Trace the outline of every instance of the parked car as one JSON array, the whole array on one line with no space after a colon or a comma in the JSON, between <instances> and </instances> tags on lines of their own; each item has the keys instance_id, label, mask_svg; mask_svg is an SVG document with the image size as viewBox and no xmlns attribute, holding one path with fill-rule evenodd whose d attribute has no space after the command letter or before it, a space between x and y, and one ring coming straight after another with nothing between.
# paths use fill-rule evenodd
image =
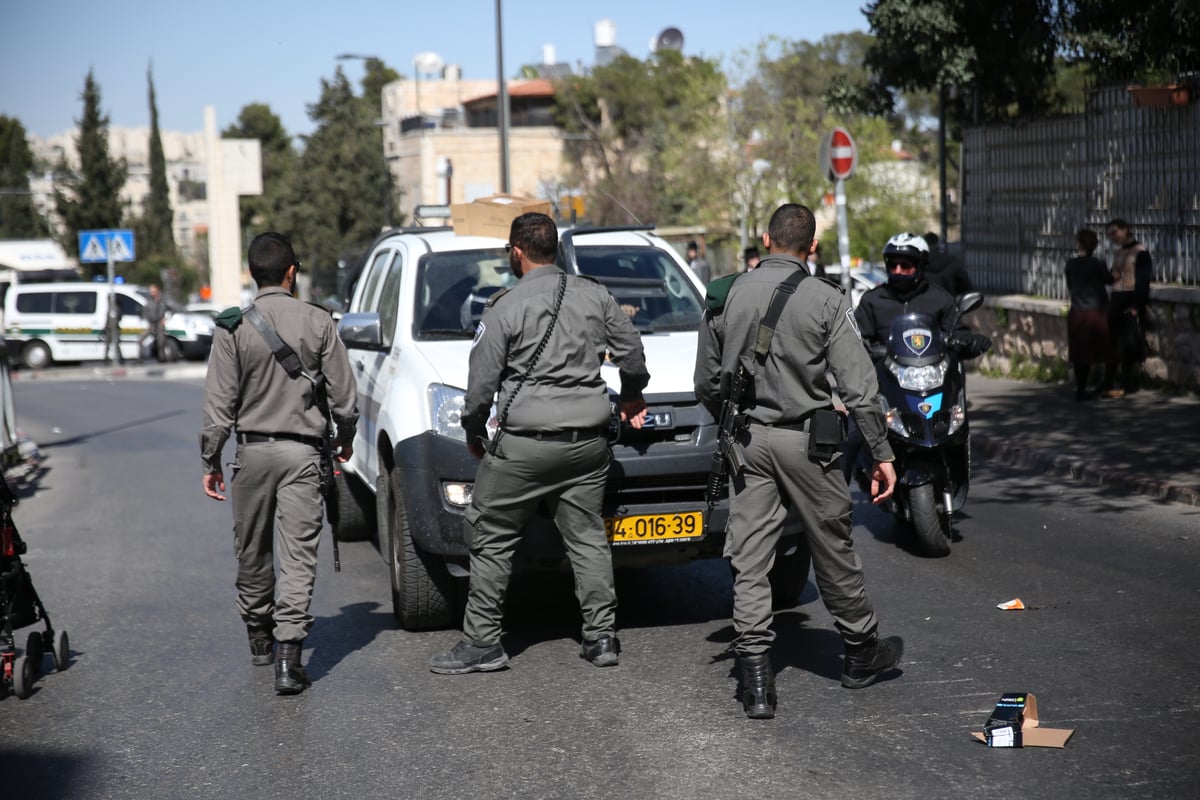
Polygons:
<instances>
[{"instance_id":1,"label":"parked car","mask_svg":"<svg viewBox=\"0 0 1200 800\"><path fill-rule=\"evenodd\" d=\"M501 239L455 235L452 230L408 229L386 233L373 244L339 329L358 381L361 417L352 457L336 482L333 528L339 539L368 538L377 528L381 552L390 567L393 612L401 625L414 630L452 624L470 557L463 541L463 512L470 503L477 463L468 453L461 421L473 334L489 296L515 283ZM613 458L603 510L616 567L721 556L728 505L723 501L714 511L707 535L704 522L706 484L717 432L715 422L693 395L693 371L703 299L700 283L668 243L648 229L573 229L561 232L559 263L566 271L589 276L605 284L641 332L651 379L644 393L650 410L644 429L623 428L612 447ZM562 543L549 515L539 515L527 526L515 568L566 567ZM776 578L783 595L796 596L807 574L807 551L797 548L799 528L793 525L783 543ZM614 398L620 384L616 368L607 363L600 368Z\"/></svg>"},{"instance_id":2,"label":"parked car","mask_svg":"<svg viewBox=\"0 0 1200 800\"><path fill-rule=\"evenodd\" d=\"M44 368L56 362L75 362L105 359L104 331L110 291L109 285L91 281L12 285L5 298L4 331L14 361L32 369ZM169 313L166 319L166 360L206 357L211 345L213 321L196 315ZM120 347L123 358L136 361L140 356L139 343L148 328L142 313L148 290L132 285L120 284L112 287L113 298L120 310Z\"/></svg>"}]
</instances>

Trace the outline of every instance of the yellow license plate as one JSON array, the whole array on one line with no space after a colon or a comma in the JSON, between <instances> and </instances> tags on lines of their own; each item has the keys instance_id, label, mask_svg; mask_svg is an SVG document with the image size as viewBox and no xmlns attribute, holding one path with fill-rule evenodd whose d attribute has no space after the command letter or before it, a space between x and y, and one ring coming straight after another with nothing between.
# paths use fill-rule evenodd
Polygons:
<instances>
[{"instance_id":1,"label":"yellow license plate","mask_svg":"<svg viewBox=\"0 0 1200 800\"><path fill-rule=\"evenodd\" d=\"M703 514L699 512L682 512L676 513L649 515L640 515L605 518L605 528L609 541L615 544L631 544L670 540L687 540L701 538L704 533Z\"/></svg>"}]
</instances>

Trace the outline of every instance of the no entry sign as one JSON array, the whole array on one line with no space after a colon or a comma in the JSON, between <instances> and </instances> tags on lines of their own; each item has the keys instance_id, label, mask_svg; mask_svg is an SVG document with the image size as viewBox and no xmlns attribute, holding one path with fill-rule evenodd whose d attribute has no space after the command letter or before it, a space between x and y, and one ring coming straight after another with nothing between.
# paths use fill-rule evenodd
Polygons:
<instances>
[{"instance_id":1,"label":"no entry sign","mask_svg":"<svg viewBox=\"0 0 1200 800\"><path fill-rule=\"evenodd\" d=\"M857 150L853 140L848 131L840 127L836 127L822 141L820 156L820 161L822 168L827 170L831 178L835 180L844 180L851 176L857 164Z\"/></svg>"}]
</instances>

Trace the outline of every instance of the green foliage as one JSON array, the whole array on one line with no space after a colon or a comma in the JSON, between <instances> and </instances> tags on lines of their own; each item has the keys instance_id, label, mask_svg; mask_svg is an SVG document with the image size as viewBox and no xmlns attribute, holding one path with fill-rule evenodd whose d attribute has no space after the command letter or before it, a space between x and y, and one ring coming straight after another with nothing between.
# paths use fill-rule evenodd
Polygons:
<instances>
[{"instance_id":1,"label":"green foliage","mask_svg":"<svg viewBox=\"0 0 1200 800\"><path fill-rule=\"evenodd\" d=\"M135 225L137 232L137 248L139 257L150 257L174 260L177 254L174 236L173 214L170 202L165 160L158 121L158 113L152 76L148 70L147 74L150 115L149 168L150 172L150 191L146 198L143 216Z\"/></svg>"},{"instance_id":2,"label":"green foliage","mask_svg":"<svg viewBox=\"0 0 1200 800\"><path fill-rule=\"evenodd\" d=\"M336 265L339 258L362 251L389 221L391 180L383 154L382 133L374 123L375 113L371 102L355 95L340 67L332 81L321 80L321 98L307 110L317 129L306 138L304 150L287 184L287 199L273 214L273 227L291 238L297 253L312 276L315 294L337 291Z\"/></svg>"},{"instance_id":3,"label":"green foliage","mask_svg":"<svg viewBox=\"0 0 1200 800\"><path fill-rule=\"evenodd\" d=\"M380 60L375 58L368 58L365 62L365 74L361 82L364 98L377 117L381 115L382 109L382 90L385 85L402 78L400 74Z\"/></svg>"},{"instance_id":4,"label":"green foliage","mask_svg":"<svg viewBox=\"0 0 1200 800\"><path fill-rule=\"evenodd\" d=\"M558 120L568 133L571 180L583 187L590 220L599 224L629 222L631 217L644 222L718 225L727 218L729 184L733 174L725 145L728 138L720 111L726 82L714 61L683 57L678 51L657 52L644 61L624 55L584 76L572 76L558 82L556 96Z\"/></svg>"},{"instance_id":5,"label":"green foliage","mask_svg":"<svg viewBox=\"0 0 1200 800\"><path fill-rule=\"evenodd\" d=\"M0 239L28 239L46 237L49 232L46 222L35 208L30 191L29 173L34 169L33 157L27 141L26 132L20 121L0 114Z\"/></svg>"},{"instance_id":6,"label":"green foliage","mask_svg":"<svg viewBox=\"0 0 1200 800\"><path fill-rule=\"evenodd\" d=\"M1142 0L1134 9L1124 0L1075 0L1061 3L1064 28L1062 43L1074 61L1086 62L1100 80L1135 80L1151 83L1171 82L1179 73L1200 68L1200 3L1184 0Z\"/></svg>"},{"instance_id":7,"label":"green foliage","mask_svg":"<svg viewBox=\"0 0 1200 800\"><path fill-rule=\"evenodd\" d=\"M109 120L100 110L101 97L100 88L89 70L83 91L84 112L76 142L80 160L80 171L76 174L69 174L65 180L66 191L55 189L55 201L57 210L65 225L66 229L62 243L72 255L78 255L78 231L85 230L118 228L124 220L125 210L120 194L127 176L127 167L124 160L110 159L107 139ZM66 174L69 168L61 162L59 168ZM96 274L102 273L104 266L94 267Z\"/></svg>"}]
</instances>

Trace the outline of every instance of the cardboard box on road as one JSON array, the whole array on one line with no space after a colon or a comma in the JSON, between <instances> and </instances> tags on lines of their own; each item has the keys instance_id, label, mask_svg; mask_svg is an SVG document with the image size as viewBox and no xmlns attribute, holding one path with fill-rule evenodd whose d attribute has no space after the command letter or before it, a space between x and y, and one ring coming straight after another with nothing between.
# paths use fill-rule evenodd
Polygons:
<instances>
[{"instance_id":1,"label":"cardboard box on road","mask_svg":"<svg viewBox=\"0 0 1200 800\"><path fill-rule=\"evenodd\" d=\"M512 221L524 213L535 212L551 215L552 207L548 201L507 195L494 195L477 199L470 203L451 204L452 225L457 235L486 236L508 239Z\"/></svg>"},{"instance_id":2,"label":"cardboard box on road","mask_svg":"<svg viewBox=\"0 0 1200 800\"><path fill-rule=\"evenodd\" d=\"M1016 692L1003 694L985 725L985 731L972 733L973 737L991 747L1040 747L1063 748L1073 733L1074 729L1053 729L1040 727L1036 699L1033 694Z\"/></svg>"}]
</instances>

